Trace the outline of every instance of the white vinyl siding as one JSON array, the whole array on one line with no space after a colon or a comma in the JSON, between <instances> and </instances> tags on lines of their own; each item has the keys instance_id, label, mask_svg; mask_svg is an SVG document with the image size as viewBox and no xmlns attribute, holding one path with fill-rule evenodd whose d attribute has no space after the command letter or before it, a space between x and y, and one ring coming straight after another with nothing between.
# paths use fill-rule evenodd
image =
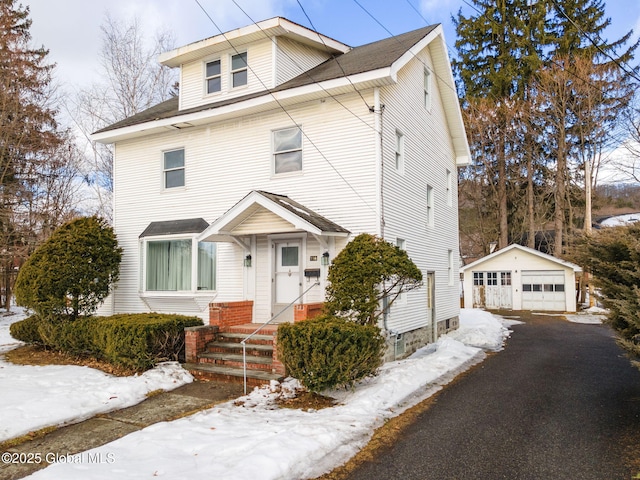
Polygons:
<instances>
[{"instance_id":1,"label":"white vinyl siding","mask_svg":"<svg viewBox=\"0 0 640 480\"><path fill-rule=\"evenodd\" d=\"M406 240L413 261L423 273L434 271L434 292L436 323L459 316L459 285L455 280L451 286L449 279L450 250L453 264L451 271L454 279L458 278L459 255L458 250L457 195L455 181L451 186L453 208L447 208L448 200L446 171L455 172L455 154L449 139L450 135L439 95L438 82L431 82L431 115L425 115L424 100L424 63L431 69L431 60L427 52L418 53L419 60L414 59L398 72L398 83L381 89L381 103L385 105L383 116L383 156L385 163L383 169L385 238L400 237ZM389 329L401 333L424 327L427 296L422 287L415 295L409 292L406 306L402 306L402 315L391 315L388 324ZM404 176L397 175L395 167L396 129L404 134ZM432 196L426 195L429 186L432 190ZM427 228L430 223L435 228Z\"/></svg>"},{"instance_id":2,"label":"white vinyl siding","mask_svg":"<svg viewBox=\"0 0 640 480\"><path fill-rule=\"evenodd\" d=\"M150 222L201 217L211 224L252 190L263 190L286 195L352 232L352 236L360 232L375 232L377 227L375 173L370 160L375 157L376 135L372 128L374 119L356 93L340 96L340 101L352 111L360 113L365 124L335 102L326 102L321 109L312 102L288 110L322 152L310 147L304 153L304 175L273 177L271 163L273 130L291 128L291 118L279 110L246 118L229 120L204 126L152 135L143 139L123 141L116 145L114 184L115 209L117 213L115 226L119 242L125 250L115 301L115 311L122 312L152 311L138 293L140 282L140 257L138 237ZM236 244L220 242L217 246L217 269L220 273L215 292L195 292L213 301L232 301L246 299L245 271L250 270L257 276L265 260L258 249L253 258L253 268L243 268L245 251ZM178 144L183 144L188 152L188 188L160 192L155 182L141 182L155 167L157 172L160 154ZM271 284L255 277L255 315L263 314L262 286ZM166 299L163 305L164 311L194 313L175 299ZM291 231L290 226L274 222L275 231ZM204 302L198 315L206 317L209 311ZM364 97L372 103L372 96ZM231 164L234 168L220 168ZM263 219L269 223L273 217Z\"/></svg>"},{"instance_id":3,"label":"white vinyl siding","mask_svg":"<svg viewBox=\"0 0 640 480\"><path fill-rule=\"evenodd\" d=\"M276 71L276 86L281 84L295 77L300 75L330 58L328 54L316 49L283 37L279 37L276 42L276 57L277 61L275 65Z\"/></svg>"},{"instance_id":4,"label":"white vinyl siding","mask_svg":"<svg viewBox=\"0 0 640 480\"><path fill-rule=\"evenodd\" d=\"M272 64L273 54L272 43L268 38L258 42L250 44L246 51L248 60L247 77L247 85L233 88L231 81L232 57L238 53L244 53L244 51L236 51L232 49L222 51L207 60L213 60L220 59L221 81L221 88L219 93L215 95L207 94L205 82L206 70L202 60L195 61L185 64L181 68L181 79L179 105L181 110L199 106L206 104L265 90L273 87L273 69Z\"/></svg>"}]
</instances>

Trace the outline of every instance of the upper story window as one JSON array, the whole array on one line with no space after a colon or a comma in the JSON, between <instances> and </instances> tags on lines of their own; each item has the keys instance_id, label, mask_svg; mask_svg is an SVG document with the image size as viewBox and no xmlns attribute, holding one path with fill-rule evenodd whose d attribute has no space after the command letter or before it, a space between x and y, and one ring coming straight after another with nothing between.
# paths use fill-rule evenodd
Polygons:
<instances>
[{"instance_id":1,"label":"upper story window","mask_svg":"<svg viewBox=\"0 0 640 480\"><path fill-rule=\"evenodd\" d=\"M427 184L426 199L426 222L429 227L434 226L434 200L433 187Z\"/></svg>"},{"instance_id":2,"label":"upper story window","mask_svg":"<svg viewBox=\"0 0 640 480\"><path fill-rule=\"evenodd\" d=\"M400 174L404 174L404 135L400 132L396 130L396 136L395 159L395 165L396 169Z\"/></svg>"},{"instance_id":3,"label":"upper story window","mask_svg":"<svg viewBox=\"0 0 640 480\"><path fill-rule=\"evenodd\" d=\"M215 93L221 91L221 64L220 59L209 62L207 62L205 66L205 74L206 90L207 94Z\"/></svg>"},{"instance_id":4,"label":"upper story window","mask_svg":"<svg viewBox=\"0 0 640 480\"><path fill-rule=\"evenodd\" d=\"M287 128L289 129L278 130L273 132L273 150L274 172L276 174L294 172L302 171L302 133L300 127Z\"/></svg>"},{"instance_id":5,"label":"upper story window","mask_svg":"<svg viewBox=\"0 0 640 480\"><path fill-rule=\"evenodd\" d=\"M424 70L424 106L427 110L431 110L431 74L426 67Z\"/></svg>"},{"instance_id":6,"label":"upper story window","mask_svg":"<svg viewBox=\"0 0 640 480\"><path fill-rule=\"evenodd\" d=\"M232 56L231 59L231 83L233 88L247 85L247 81L248 77L247 72L247 52L243 52Z\"/></svg>"},{"instance_id":7,"label":"upper story window","mask_svg":"<svg viewBox=\"0 0 640 480\"><path fill-rule=\"evenodd\" d=\"M185 159L184 148L166 151L163 154L163 165L164 187L166 189L185 186Z\"/></svg>"}]
</instances>

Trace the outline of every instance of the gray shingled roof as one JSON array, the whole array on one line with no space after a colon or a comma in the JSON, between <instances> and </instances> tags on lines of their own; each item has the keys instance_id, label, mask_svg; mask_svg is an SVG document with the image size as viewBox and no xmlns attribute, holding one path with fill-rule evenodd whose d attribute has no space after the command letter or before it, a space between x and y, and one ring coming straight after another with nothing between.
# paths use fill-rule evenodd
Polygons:
<instances>
[{"instance_id":1,"label":"gray shingled roof","mask_svg":"<svg viewBox=\"0 0 640 480\"><path fill-rule=\"evenodd\" d=\"M145 230L138 236L141 238L148 236L166 235L190 233L200 233L206 229L209 225L203 218L195 218L193 219L187 219L164 221L151 222Z\"/></svg>"},{"instance_id":2,"label":"gray shingled roof","mask_svg":"<svg viewBox=\"0 0 640 480\"><path fill-rule=\"evenodd\" d=\"M337 224L318 214L301 204L289 198L288 196L275 194L263 191L255 191L258 193L281 206L314 226L323 232L332 232L349 234L350 232Z\"/></svg>"},{"instance_id":3,"label":"gray shingled roof","mask_svg":"<svg viewBox=\"0 0 640 480\"><path fill-rule=\"evenodd\" d=\"M178 110L178 98L174 97L144 111L95 132L100 133L148 122L196 112L210 110L277 92L325 81L390 67L395 62L404 54L438 26L432 25L423 28L354 48L348 52L333 58L273 89L182 110Z\"/></svg>"}]
</instances>

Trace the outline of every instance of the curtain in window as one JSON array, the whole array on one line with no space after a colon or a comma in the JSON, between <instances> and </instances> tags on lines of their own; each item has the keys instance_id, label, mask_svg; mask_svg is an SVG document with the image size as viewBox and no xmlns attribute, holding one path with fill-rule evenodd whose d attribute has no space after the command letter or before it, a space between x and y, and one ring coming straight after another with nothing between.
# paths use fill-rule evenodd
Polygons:
<instances>
[{"instance_id":1,"label":"curtain in window","mask_svg":"<svg viewBox=\"0 0 640 480\"><path fill-rule=\"evenodd\" d=\"M148 242L147 247L147 290L154 291L166 291L191 290L191 240L170 240L168 241L156 241Z\"/></svg>"},{"instance_id":2,"label":"curtain in window","mask_svg":"<svg viewBox=\"0 0 640 480\"><path fill-rule=\"evenodd\" d=\"M198 242L198 290L215 290L216 285L215 281L216 267L216 244L211 242Z\"/></svg>"}]
</instances>

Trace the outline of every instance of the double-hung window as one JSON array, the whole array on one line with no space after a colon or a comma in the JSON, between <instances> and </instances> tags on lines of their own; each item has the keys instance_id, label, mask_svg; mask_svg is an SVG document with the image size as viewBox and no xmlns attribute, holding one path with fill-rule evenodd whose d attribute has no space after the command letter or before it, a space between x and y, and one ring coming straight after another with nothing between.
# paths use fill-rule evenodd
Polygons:
<instances>
[{"instance_id":1,"label":"double-hung window","mask_svg":"<svg viewBox=\"0 0 640 480\"><path fill-rule=\"evenodd\" d=\"M426 224L430 227L434 226L434 198L433 187L427 184L426 199Z\"/></svg>"},{"instance_id":2,"label":"double-hung window","mask_svg":"<svg viewBox=\"0 0 640 480\"><path fill-rule=\"evenodd\" d=\"M302 133L300 127L293 127L273 132L273 151L274 173L278 174L302 171Z\"/></svg>"},{"instance_id":3,"label":"double-hung window","mask_svg":"<svg viewBox=\"0 0 640 480\"><path fill-rule=\"evenodd\" d=\"M221 63L220 58L206 63L205 68L206 72L205 73L206 90L207 94L217 93L221 91Z\"/></svg>"},{"instance_id":4,"label":"double-hung window","mask_svg":"<svg viewBox=\"0 0 640 480\"><path fill-rule=\"evenodd\" d=\"M231 57L231 83L233 88L247 85L248 75L247 52L242 52L244 53L239 53Z\"/></svg>"},{"instance_id":5,"label":"double-hung window","mask_svg":"<svg viewBox=\"0 0 640 480\"><path fill-rule=\"evenodd\" d=\"M426 67L424 70L424 88L423 86L424 94L424 106L428 111L431 110L431 73Z\"/></svg>"},{"instance_id":6,"label":"double-hung window","mask_svg":"<svg viewBox=\"0 0 640 480\"><path fill-rule=\"evenodd\" d=\"M163 166L164 188L167 189L185 186L185 153L184 149L177 149L163 152Z\"/></svg>"}]
</instances>

